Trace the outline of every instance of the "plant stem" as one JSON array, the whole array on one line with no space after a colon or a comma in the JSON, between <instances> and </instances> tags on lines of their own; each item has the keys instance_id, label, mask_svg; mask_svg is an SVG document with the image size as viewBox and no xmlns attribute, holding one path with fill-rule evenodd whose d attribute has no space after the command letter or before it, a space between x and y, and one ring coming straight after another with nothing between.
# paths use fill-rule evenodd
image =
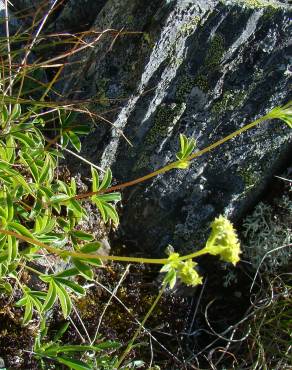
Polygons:
<instances>
[{"instance_id":1,"label":"plant stem","mask_svg":"<svg viewBox=\"0 0 292 370\"><path fill-rule=\"evenodd\" d=\"M9 230L0 229L0 234L10 235L34 245L38 246L46 250L50 253L57 255L62 258L71 257L87 260L96 260L98 259L103 260L107 260L125 262L141 263L158 264L162 265L168 262L167 258L161 259L142 258L136 257L110 256L97 254L90 254L65 250L61 250L51 246L45 244L37 240L17 233L13 231Z\"/></svg>"},{"instance_id":2,"label":"plant stem","mask_svg":"<svg viewBox=\"0 0 292 370\"><path fill-rule=\"evenodd\" d=\"M119 367L122 363L127 355L130 351L135 341L140 333L146 322L152 313L154 309L159 301L166 288L167 284L163 284L155 300L148 311L140 325L134 334L134 335L128 344L125 350L121 356L117 361L114 366L117 370Z\"/></svg>"},{"instance_id":3,"label":"plant stem","mask_svg":"<svg viewBox=\"0 0 292 370\"><path fill-rule=\"evenodd\" d=\"M157 170L139 178L132 180L128 182L116 185L109 188L101 191L89 192L77 195L65 201L69 201L73 199L79 200L87 198L97 194L108 193L114 191L123 189L140 183L148 180L152 178L176 168L180 163L180 161L175 161ZM200 156L212 150L248 130L254 127L263 121L273 119L273 117L269 117L269 114L267 114L237 130L223 138L197 152L194 153L185 159L185 161L191 161Z\"/></svg>"}]
</instances>

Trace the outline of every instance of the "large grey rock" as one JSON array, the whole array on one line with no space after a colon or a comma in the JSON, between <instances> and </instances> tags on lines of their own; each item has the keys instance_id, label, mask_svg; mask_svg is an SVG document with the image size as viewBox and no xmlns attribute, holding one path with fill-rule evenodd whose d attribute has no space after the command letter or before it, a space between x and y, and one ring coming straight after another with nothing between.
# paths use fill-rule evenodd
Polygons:
<instances>
[{"instance_id":1,"label":"large grey rock","mask_svg":"<svg viewBox=\"0 0 292 370\"><path fill-rule=\"evenodd\" d=\"M93 29L98 31L110 28L120 30L141 31L145 34L125 35L118 37L112 47L113 35L104 36L95 47L79 56L81 64L67 68L64 77L67 82L63 91L65 95L81 98L96 98L97 102L91 104L90 109L112 121L116 129L99 121L96 130L84 140L82 154L87 158L105 167L110 166L118 182L130 180L154 170L175 159L179 133L196 138L198 148L203 148L255 119L275 106L282 104L288 100L291 55L289 16L291 11L286 4L273 7L258 7L259 2L245 1L239 5L230 1L225 3L213 0L171 1L108 0L95 21ZM169 242L179 248L190 248L204 240L210 221L222 212L235 221L254 203L273 174L288 159L291 148L291 130L281 122L268 122L196 160L188 171L176 170L123 192L123 205L121 232L125 241L132 240L139 249L159 253ZM78 172L84 172L84 165L75 162L70 165ZM133 143L131 148L122 136L121 132ZM252 2L257 6L248 6L243 4Z\"/></svg>"},{"instance_id":2,"label":"large grey rock","mask_svg":"<svg viewBox=\"0 0 292 370\"><path fill-rule=\"evenodd\" d=\"M10 3L10 10L20 16L21 16L23 22L27 24L31 24L36 21L35 17L40 20L52 7L52 14L46 22L46 27L50 25L49 31L60 32L66 31L69 32L79 32L84 30L88 30L107 0L68 0L64 1L60 0L56 2L53 0L12 0Z\"/></svg>"},{"instance_id":3,"label":"large grey rock","mask_svg":"<svg viewBox=\"0 0 292 370\"><path fill-rule=\"evenodd\" d=\"M96 18L99 12L105 4L107 0L70 0L66 2L66 3L60 14L54 23L53 28L57 31L63 32L64 30L72 32L77 32L84 31L89 29Z\"/></svg>"},{"instance_id":4,"label":"large grey rock","mask_svg":"<svg viewBox=\"0 0 292 370\"><path fill-rule=\"evenodd\" d=\"M0 0L0 37L6 37L6 29L5 10L5 2L4 0ZM18 21L8 9L8 26L10 35L13 34L19 29L20 25Z\"/></svg>"}]
</instances>

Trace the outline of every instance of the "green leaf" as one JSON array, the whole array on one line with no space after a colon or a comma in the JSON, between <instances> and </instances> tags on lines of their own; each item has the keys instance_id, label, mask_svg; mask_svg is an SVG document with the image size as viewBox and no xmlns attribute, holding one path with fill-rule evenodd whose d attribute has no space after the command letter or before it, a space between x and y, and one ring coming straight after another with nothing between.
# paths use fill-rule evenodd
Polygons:
<instances>
[{"instance_id":1,"label":"green leaf","mask_svg":"<svg viewBox=\"0 0 292 370\"><path fill-rule=\"evenodd\" d=\"M32 318L33 310L33 306L29 298L28 299L25 306L25 312L23 318L23 325L26 325Z\"/></svg>"},{"instance_id":2,"label":"green leaf","mask_svg":"<svg viewBox=\"0 0 292 370\"><path fill-rule=\"evenodd\" d=\"M110 186L112 179L112 173L110 169L107 169L105 174L104 175L102 182L98 190L102 190L106 189Z\"/></svg>"},{"instance_id":3,"label":"green leaf","mask_svg":"<svg viewBox=\"0 0 292 370\"><path fill-rule=\"evenodd\" d=\"M85 210L83 209L77 200L73 199L71 199L67 204L68 209L72 210L75 216L81 218L85 216L86 214Z\"/></svg>"},{"instance_id":4,"label":"green leaf","mask_svg":"<svg viewBox=\"0 0 292 370\"><path fill-rule=\"evenodd\" d=\"M26 164L30 171L36 183L40 182L39 181L39 172L34 160L33 160L31 156L30 156L26 153L22 153L22 159L25 164ZM30 146L29 144L28 146Z\"/></svg>"},{"instance_id":5,"label":"green leaf","mask_svg":"<svg viewBox=\"0 0 292 370\"><path fill-rule=\"evenodd\" d=\"M186 169L189 168L189 164L191 164L187 161L179 160L181 161L176 162L176 164L174 168L182 169Z\"/></svg>"},{"instance_id":6,"label":"green leaf","mask_svg":"<svg viewBox=\"0 0 292 370\"><path fill-rule=\"evenodd\" d=\"M9 112L6 106L6 105L3 104L2 107L1 115L2 127L5 127L5 123L6 123L9 117Z\"/></svg>"},{"instance_id":7,"label":"green leaf","mask_svg":"<svg viewBox=\"0 0 292 370\"><path fill-rule=\"evenodd\" d=\"M99 176L97 170L93 167L91 167L92 181L92 191L95 192L99 190Z\"/></svg>"},{"instance_id":8,"label":"green leaf","mask_svg":"<svg viewBox=\"0 0 292 370\"><path fill-rule=\"evenodd\" d=\"M58 194L56 195L55 195L50 198L50 202L53 203L61 203L67 201L71 197L66 194Z\"/></svg>"},{"instance_id":9,"label":"green leaf","mask_svg":"<svg viewBox=\"0 0 292 370\"><path fill-rule=\"evenodd\" d=\"M45 302L44 302L42 310L44 311L48 311L54 304L56 300L57 296L57 288L55 283L52 279L50 282L50 283L46 298ZM41 278L42 280L44 279L42 278Z\"/></svg>"},{"instance_id":10,"label":"green leaf","mask_svg":"<svg viewBox=\"0 0 292 370\"><path fill-rule=\"evenodd\" d=\"M89 243L88 243L84 245L84 246L80 248L80 252L85 253L92 253L98 250L102 245L102 243L98 241L93 242Z\"/></svg>"},{"instance_id":11,"label":"green leaf","mask_svg":"<svg viewBox=\"0 0 292 370\"><path fill-rule=\"evenodd\" d=\"M21 114L21 105L19 104L15 104L12 111L10 118L11 120L15 120L19 118Z\"/></svg>"},{"instance_id":12,"label":"green leaf","mask_svg":"<svg viewBox=\"0 0 292 370\"><path fill-rule=\"evenodd\" d=\"M86 134L90 133L91 127L90 129L90 125L91 124L87 123L86 124L74 126L72 129L73 132L80 135L88 135Z\"/></svg>"},{"instance_id":13,"label":"green leaf","mask_svg":"<svg viewBox=\"0 0 292 370\"><path fill-rule=\"evenodd\" d=\"M58 276L55 278L57 282L66 286L76 293L82 295L86 294L85 293L85 289L76 283L70 280L62 278Z\"/></svg>"},{"instance_id":14,"label":"green leaf","mask_svg":"<svg viewBox=\"0 0 292 370\"><path fill-rule=\"evenodd\" d=\"M61 307L63 314L64 318L66 319L69 315L71 311L72 307L71 299L70 299L69 295L65 289L62 285L56 282L57 293L59 301L60 301Z\"/></svg>"},{"instance_id":15,"label":"green leaf","mask_svg":"<svg viewBox=\"0 0 292 370\"><path fill-rule=\"evenodd\" d=\"M9 282L1 281L0 282L0 292L3 293L10 295L12 294L13 290L13 289L10 283Z\"/></svg>"},{"instance_id":16,"label":"green leaf","mask_svg":"<svg viewBox=\"0 0 292 370\"><path fill-rule=\"evenodd\" d=\"M180 135L179 139L180 143L180 150L176 155L176 157L182 162L177 166L173 168L180 168L184 169L188 167L187 165L186 165L188 161L187 158L190 156L194 149L196 144L195 145L195 140L191 138L189 140L185 135L181 134Z\"/></svg>"},{"instance_id":17,"label":"green leaf","mask_svg":"<svg viewBox=\"0 0 292 370\"><path fill-rule=\"evenodd\" d=\"M86 241L90 241L94 239L93 235L90 234L82 231L80 230L75 230L71 232L71 235L77 239L83 240Z\"/></svg>"},{"instance_id":18,"label":"green leaf","mask_svg":"<svg viewBox=\"0 0 292 370\"><path fill-rule=\"evenodd\" d=\"M29 238L34 239L34 237L32 233L24 226L18 223L14 222L9 222L8 224L8 228L20 234Z\"/></svg>"},{"instance_id":19,"label":"green leaf","mask_svg":"<svg viewBox=\"0 0 292 370\"><path fill-rule=\"evenodd\" d=\"M110 219L112 219L117 225L119 222L119 218L117 213L115 209L112 205L101 200L99 196L94 196L91 198L94 203L95 203L99 210L104 221L105 222L106 222Z\"/></svg>"},{"instance_id":20,"label":"green leaf","mask_svg":"<svg viewBox=\"0 0 292 370\"><path fill-rule=\"evenodd\" d=\"M80 140L76 134L72 131L69 131L68 134L70 141L74 148L75 148L79 153L81 149L81 144Z\"/></svg>"},{"instance_id":21,"label":"green leaf","mask_svg":"<svg viewBox=\"0 0 292 370\"><path fill-rule=\"evenodd\" d=\"M21 132L14 132L13 135L13 137L22 142L26 147L31 148L35 148L36 146L36 142L30 137L26 134Z\"/></svg>"},{"instance_id":22,"label":"green leaf","mask_svg":"<svg viewBox=\"0 0 292 370\"><path fill-rule=\"evenodd\" d=\"M10 195L9 191L6 191L5 193L6 197L7 211L7 218L6 218L8 222L13 220L14 214L14 210L12 198Z\"/></svg>"},{"instance_id":23,"label":"green leaf","mask_svg":"<svg viewBox=\"0 0 292 370\"><path fill-rule=\"evenodd\" d=\"M105 194L95 195L95 197L102 201L106 202L110 202L114 201L116 202L121 200L121 194L118 192L113 192L115 193L111 193Z\"/></svg>"},{"instance_id":24,"label":"green leaf","mask_svg":"<svg viewBox=\"0 0 292 370\"><path fill-rule=\"evenodd\" d=\"M87 279L92 280L93 278L93 273L91 269L88 265L76 258L72 258L72 261L77 269L78 269L79 273Z\"/></svg>"},{"instance_id":25,"label":"green leaf","mask_svg":"<svg viewBox=\"0 0 292 370\"><path fill-rule=\"evenodd\" d=\"M49 171L50 171L52 164L49 154L48 156L47 154L44 165L40 173L39 179L39 183L42 183L50 181Z\"/></svg>"},{"instance_id":26,"label":"green leaf","mask_svg":"<svg viewBox=\"0 0 292 370\"><path fill-rule=\"evenodd\" d=\"M107 214L110 219L112 219L115 224L119 224L119 217L116 210L115 209L111 204L107 203L103 203L103 206L106 211Z\"/></svg>"},{"instance_id":27,"label":"green leaf","mask_svg":"<svg viewBox=\"0 0 292 370\"><path fill-rule=\"evenodd\" d=\"M55 275L57 277L55 278L63 277L61 278L76 276L74 275L78 275L78 269L76 268L70 268L65 270L64 270L61 272Z\"/></svg>"},{"instance_id":28,"label":"green leaf","mask_svg":"<svg viewBox=\"0 0 292 370\"><path fill-rule=\"evenodd\" d=\"M79 370L92 370L92 367L83 362L79 360L67 358L61 357L57 357L57 360L61 363L68 366L70 369Z\"/></svg>"},{"instance_id":29,"label":"green leaf","mask_svg":"<svg viewBox=\"0 0 292 370\"><path fill-rule=\"evenodd\" d=\"M7 238L7 244L8 258L8 262L10 263L16 259L18 252L18 242L15 237L8 235Z\"/></svg>"},{"instance_id":30,"label":"green leaf","mask_svg":"<svg viewBox=\"0 0 292 370\"><path fill-rule=\"evenodd\" d=\"M66 322L64 323L63 323L55 335L53 341L56 342L62 337L67 330L70 324L70 322Z\"/></svg>"}]
</instances>

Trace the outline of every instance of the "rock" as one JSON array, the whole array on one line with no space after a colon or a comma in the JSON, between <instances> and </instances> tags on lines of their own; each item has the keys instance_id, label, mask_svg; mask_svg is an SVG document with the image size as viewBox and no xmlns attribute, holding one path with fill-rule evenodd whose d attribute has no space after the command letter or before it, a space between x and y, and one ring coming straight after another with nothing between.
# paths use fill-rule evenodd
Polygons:
<instances>
[{"instance_id":1,"label":"rock","mask_svg":"<svg viewBox=\"0 0 292 370\"><path fill-rule=\"evenodd\" d=\"M0 0L0 36L5 38L6 34L5 13L5 4L4 0ZM9 23L9 29L10 35L16 32L20 25L16 18L8 11Z\"/></svg>"},{"instance_id":2,"label":"rock","mask_svg":"<svg viewBox=\"0 0 292 370\"><path fill-rule=\"evenodd\" d=\"M41 19L45 15L53 1L33 0L14 0L9 3L11 12L14 13L15 17L21 19L22 24L27 26L31 26L38 23L37 21Z\"/></svg>"},{"instance_id":3,"label":"rock","mask_svg":"<svg viewBox=\"0 0 292 370\"><path fill-rule=\"evenodd\" d=\"M174 160L180 132L197 140L197 147L201 149L259 117L275 106L285 103L288 99L291 58L289 19L292 9L287 5L274 2L275 6L266 6L267 2L202 0L198 1L168 1L108 0L96 18L91 30L115 29L102 37L96 45L77 57L80 63L66 67L63 77L66 82L63 87L63 95L80 99L96 99L88 107L95 113L105 117L112 122L115 128L97 119L95 131L83 140L82 156L104 167L111 167L118 182L130 180L148 173ZM123 211L120 230L123 241L134 241L134 246L148 254L160 254L169 242L181 251L202 246L208 232L209 222L219 214L224 214L236 222L254 204L274 173L289 160L291 149L291 130L282 122L265 122L256 128L229 142L193 162L189 170L174 170L123 192ZM86 173L82 162L72 162L68 164L77 172ZM122 133L132 142L132 147L124 140ZM119 30L123 30L124 35L116 36Z\"/></svg>"},{"instance_id":4,"label":"rock","mask_svg":"<svg viewBox=\"0 0 292 370\"><path fill-rule=\"evenodd\" d=\"M89 29L96 18L99 12L105 4L107 0L68 0L65 5L64 8L54 23L53 28L57 31L61 32L65 30L71 32L78 32Z\"/></svg>"}]
</instances>

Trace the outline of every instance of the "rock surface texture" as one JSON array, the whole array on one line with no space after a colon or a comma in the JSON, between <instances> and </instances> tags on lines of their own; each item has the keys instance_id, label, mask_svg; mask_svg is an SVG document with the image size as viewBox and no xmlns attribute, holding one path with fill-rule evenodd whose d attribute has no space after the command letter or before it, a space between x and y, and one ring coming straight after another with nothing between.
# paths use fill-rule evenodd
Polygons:
<instances>
[{"instance_id":1,"label":"rock surface texture","mask_svg":"<svg viewBox=\"0 0 292 370\"><path fill-rule=\"evenodd\" d=\"M288 4L283 3L267 6L268 1L230 1L200 0L193 1L175 0L170 1L108 0L98 13L92 27L94 31L113 29L122 32L116 39L111 32L102 37L98 44L77 57L81 62L65 69L64 75L66 83L63 87L63 95L83 99L97 99L89 106L93 112L107 118L115 127L96 119L96 128L83 142L82 156L104 167L111 167L117 181L122 182L141 176L161 167L174 160L178 147L178 138L180 133L196 139L198 150L205 147L257 118L271 109L288 101L291 55L289 19L292 14ZM219 214L224 214L234 221L239 220L248 208L253 205L273 174L288 160L291 153L291 131L282 122L265 122L256 128L227 143L194 161L188 170L174 170L123 192L123 208L120 231L124 242L132 241L137 248L159 255L168 243L181 250L192 248L204 240L211 220ZM83 172L83 164L76 164L74 160L75 172ZM132 147L125 141L123 134L131 141ZM124 34L127 30L140 33Z\"/></svg>"}]
</instances>

